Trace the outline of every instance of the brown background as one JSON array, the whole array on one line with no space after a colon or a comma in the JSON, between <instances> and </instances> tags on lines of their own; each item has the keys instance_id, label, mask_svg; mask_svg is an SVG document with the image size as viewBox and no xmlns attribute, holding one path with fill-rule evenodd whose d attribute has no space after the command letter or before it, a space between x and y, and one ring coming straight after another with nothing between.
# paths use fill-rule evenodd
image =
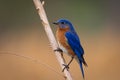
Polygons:
<instances>
[{"instance_id":1,"label":"brown background","mask_svg":"<svg viewBox=\"0 0 120 80\"><path fill-rule=\"evenodd\" d=\"M7 1L3 0L0 2L0 80L64 80L62 75L61 69L50 46L49 46L49 42L39 19L39 16L37 15L37 12L35 10L32 0L30 1L25 1L24 0L18 1L17 0ZM45 8L48 15L49 21L52 23L54 21L60 18L64 18L64 17L72 21L75 26L76 30L79 36L80 36L81 42L84 48L85 52L85 58L88 64L88 67L84 67L86 80L120 80L120 26L119 26L120 16L119 16L120 12L119 12L119 1L114 0L109 0L109 1L105 0L103 1L81 1L81 0L75 0L73 1L71 0L46 0ZM77 64L76 61L73 61L72 64L70 65L70 71L74 79L74 80L82 80L81 70L80 72L79 65ZM31 57L40 61L39 63L32 61L32 59L16 56L9 53L15 53L20 55ZM53 27L54 25L51 24L52 28L55 34L56 27ZM45 66L48 65L51 66L55 71L51 70L49 67ZM65 55L66 60L69 61L70 58ZM43 65L42 63L45 63L46 65ZM57 73L55 71L59 72L60 74ZM4 54L8 52L9 54Z\"/></svg>"}]
</instances>

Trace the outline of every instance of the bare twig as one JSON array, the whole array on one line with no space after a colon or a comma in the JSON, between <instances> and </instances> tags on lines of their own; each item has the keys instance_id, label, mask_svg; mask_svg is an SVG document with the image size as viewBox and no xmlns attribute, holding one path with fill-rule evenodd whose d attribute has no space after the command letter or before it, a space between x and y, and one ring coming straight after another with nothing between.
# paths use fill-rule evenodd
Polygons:
<instances>
[{"instance_id":1,"label":"bare twig","mask_svg":"<svg viewBox=\"0 0 120 80\"><path fill-rule=\"evenodd\" d=\"M39 15L43 25L46 33L51 44L53 50L57 49L58 47L58 45L56 41L52 31L50 27L50 25L47 18L46 14L43 7L44 3L43 1L42 4L40 0L33 0L34 3ZM62 69L64 68L63 64L65 64L64 59L63 59L61 54L60 53L56 51L55 54L58 61ZM73 80L69 71L68 72L66 68L64 71L65 79L69 80Z\"/></svg>"}]
</instances>

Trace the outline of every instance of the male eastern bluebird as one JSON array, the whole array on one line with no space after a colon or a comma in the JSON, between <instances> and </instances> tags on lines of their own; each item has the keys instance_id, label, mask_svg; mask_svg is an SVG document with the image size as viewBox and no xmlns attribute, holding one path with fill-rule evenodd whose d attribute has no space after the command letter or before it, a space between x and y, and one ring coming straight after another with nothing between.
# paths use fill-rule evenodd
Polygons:
<instances>
[{"instance_id":1,"label":"male eastern bluebird","mask_svg":"<svg viewBox=\"0 0 120 80\"><path fill-rule=\"evenodd\" d=\"M67 64L69 65L63 65L65 66L63 70L63 72L65 68L69 68L69 66L73 59L76 59L78 63L79 63L83 78L84 78L84 72L82 64L85 64L83 65L87 66L87 63L85 61L84 56L83 58L84 51L81 45L80 40L72 24L69 20L63 19L59 19L58 21L53 23L53 24L57 25L56 37L59 45L59 48L54 51L60 51L66 53L70 56L71 56L71 59L69 63Z\"/></svg>"}]
</instances>

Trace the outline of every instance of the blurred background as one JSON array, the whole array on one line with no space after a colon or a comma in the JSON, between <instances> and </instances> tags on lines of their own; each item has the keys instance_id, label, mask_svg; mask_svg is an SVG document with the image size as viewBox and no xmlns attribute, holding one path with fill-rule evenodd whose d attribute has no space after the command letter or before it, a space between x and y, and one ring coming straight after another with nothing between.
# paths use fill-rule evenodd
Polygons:
<instances>
[{"instance_id":1,"label":"blurred background","mask_svg":"<svg viewBox=\"0 0 120 80\"><path fill-rule=\"evenodd\" d=\"M45 32L38 15L32 0L0 0L0 80L47 80L51 79L52 80L64 80L63 75L61 71L61 69L51 48ZM55 34L56 28L52 23L53 22L60 18L65 18L70 20L73 24L79 36L80 36L81 42L85 51L85 58L88 65L88 67L84 67L86 80L120 80L120 50L120 5L119 0L45 0L45 4L44 6L50 23L53 31ZM70 66L70 71L74 79L75 80L82 80L81 70L80 72L79 66L76 61L75 62L74 60ZM34 62L30 59L28 59L9 54L4 54L7 53L16 53L16 54L28 56L41 61L41 63ZM50 66L60 73L61 74L58 74L46 66L42 64L42 63L46 63L45 64ZM68 62L70 58L68 56L64 55L67 61Z\"/></svg>"}]
</instances>

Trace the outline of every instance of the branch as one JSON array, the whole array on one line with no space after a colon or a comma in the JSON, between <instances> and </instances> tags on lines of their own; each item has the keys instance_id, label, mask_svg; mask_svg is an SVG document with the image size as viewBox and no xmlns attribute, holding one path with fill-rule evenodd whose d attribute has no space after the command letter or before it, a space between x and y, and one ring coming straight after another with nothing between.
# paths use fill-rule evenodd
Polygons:
<instances>
[{"instance_id":1,"label":"branch","mask_svg":"<svg viewBox=\"0 0 120 80\"><path fill-rule=\"evenodd\" d=\"M34 3L39 15L43 25L46 33L51 45L53 50L57 49L58 47L58 45L56 41L52 31L50 27L50 25L47 18L44 8L43 9L44 2L40 3L42 2L39 0L33 0ZM62 53L60 53L56 51L55 54L58 61L62 69L65 67L62 65L66 63L65 62L61 54ZM70 73L66 68L64 71L65 78L68 80L73 80Z\"/></svg>"}]
</instances>

